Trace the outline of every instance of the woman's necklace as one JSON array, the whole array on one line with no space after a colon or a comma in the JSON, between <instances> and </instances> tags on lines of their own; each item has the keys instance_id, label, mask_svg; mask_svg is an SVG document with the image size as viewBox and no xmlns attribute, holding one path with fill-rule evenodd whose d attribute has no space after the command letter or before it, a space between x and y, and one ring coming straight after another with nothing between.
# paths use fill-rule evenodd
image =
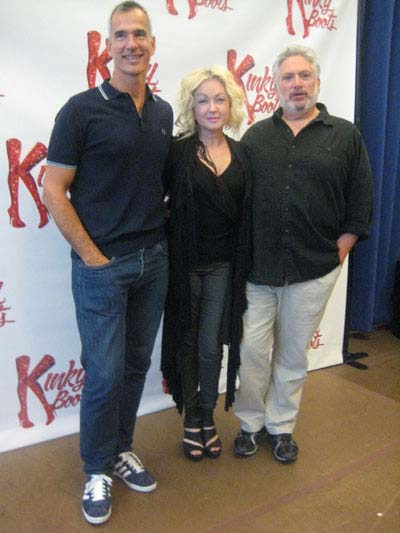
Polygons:
<instances>
[{"instance_id":1,"label":"woman's necklace","mask_svg":"<svg viewBox=\"0 0 400 533\"><path fill-rule=\"evenodd\" d=\"M198 154L200 158L201 159L207 163L212 169L217 177L218 173L216 166L209 153L207 146L199 139L198 138L197 148Z\"/></svg>"}]
</instances>

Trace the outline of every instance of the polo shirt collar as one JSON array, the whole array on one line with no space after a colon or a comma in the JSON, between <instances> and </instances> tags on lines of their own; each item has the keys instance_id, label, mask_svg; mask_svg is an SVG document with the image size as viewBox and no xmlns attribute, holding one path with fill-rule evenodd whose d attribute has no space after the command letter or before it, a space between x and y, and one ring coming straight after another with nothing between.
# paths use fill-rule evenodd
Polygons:
<instances>
[{"instance_id":1,"label":"polo shirt collar","mask_svg":"<svg viewBox=\"0 0 400 533\"><path fill-rule=\"evenodd\" d=\"M104 80L102 84L97 87L102 96L106 100L112 100L122 95L123 94L127 94L118 90L111 85L108 80ZM157 101L157 97L153 94L148 85L146 85L146 99L149 100Z\"/></svg>"},{"instance_id":2,"label":"polo shirt collar","mask_svg":"<svg viewBox=\"0 0 400 533\"><path fill-rule=\"evenodd\" d=\"M313 119L313 122L317 122L320 121L327 125L332 125L332 122L331 117L325 105L319 102L316 105L320 112L318 116ZM280 107L274 112L273 117L275 120L280 119L282 119L283 109Z\"/></svg>"}]
</instances>

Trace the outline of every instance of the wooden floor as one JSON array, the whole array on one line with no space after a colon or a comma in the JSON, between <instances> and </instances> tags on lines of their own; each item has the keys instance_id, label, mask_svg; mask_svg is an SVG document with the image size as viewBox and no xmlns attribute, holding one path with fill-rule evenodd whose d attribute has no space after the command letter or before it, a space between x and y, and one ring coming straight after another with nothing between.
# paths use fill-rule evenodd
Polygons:
<instances>
[{"instance_id":1,"label":"wooden floor","mask_svg":"<svg viewBox=\"0 0 400 533\"><path fill-rule=\"evenodd\" d=\"M0 454L0 533L83 533L96 528L100 531L118 533L262 532L309 533L338 532L343 533L400 532L400 340L386 330L377 330L366 340L351 339L350 351L365 351L370 355L361 361L369 366L365 371L344 365L311 372L304 390L302 406L295 433L300 449L299 459L294 465L280 465L273 460L267 444L263 444L255 456L245 459L236 458L232 452L232 441L238 429L238 423L232 412L225 414L221 400L216 419L225 446L221 458L215 461L207 459L195 464L184 459L180 450L181 420L173 409L141 417L138 422L135 450L160 482L155 493L141 494L130 491L116 479L113 488L113 514L108 523L100 526L89 526L81 516L80 500L84 480L78 453L78 439L76 435L13 451Z\"/></svg>"}]
</instances>

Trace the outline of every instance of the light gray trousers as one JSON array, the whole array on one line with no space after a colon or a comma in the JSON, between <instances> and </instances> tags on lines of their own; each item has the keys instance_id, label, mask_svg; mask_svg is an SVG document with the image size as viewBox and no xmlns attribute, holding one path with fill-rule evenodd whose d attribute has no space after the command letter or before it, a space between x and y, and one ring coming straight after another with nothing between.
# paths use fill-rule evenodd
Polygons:
<instances>
[{"instance_id":1,"label":"light gray trousers","mask_svg":"<svg viewBox=\"0 0 400 533\"><path fill-rule=\"evenodd\" d=\"M325 276L305 282L277 287L247 283L248 308L244 315L244 332L241 347L241 364L239 370L240 385L235 402L235 414L241 421L241 429L250 432L259 431L264 425L270 434L292 433L300 404L302 389L307 373L307 353L312 336L318 327L335 283L340 273L341 267L339 266Z\"/></svg>"}]
</instances>

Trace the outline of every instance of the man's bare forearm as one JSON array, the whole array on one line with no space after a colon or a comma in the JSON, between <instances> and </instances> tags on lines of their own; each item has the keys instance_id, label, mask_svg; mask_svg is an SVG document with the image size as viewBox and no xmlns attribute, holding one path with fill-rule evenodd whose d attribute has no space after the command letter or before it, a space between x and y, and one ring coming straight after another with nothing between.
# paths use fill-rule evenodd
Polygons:
<instances>
[{"instance_id":1,"label":"man's bare forearm","mask_svg":"<svg viewBox=\"0 0 400 533\"><path fill-rule=\"evenodd\" d=\"M64 169L59 169L56 167L50 167L46 172L44 188L43 200L46 206L64 237L71 246L87 265L95 266L107 263L109 259L105 257L93 241L83 226L76 212L67 195L67 191L74 178L74 172Z\"/></svg>"}]
</instances>

